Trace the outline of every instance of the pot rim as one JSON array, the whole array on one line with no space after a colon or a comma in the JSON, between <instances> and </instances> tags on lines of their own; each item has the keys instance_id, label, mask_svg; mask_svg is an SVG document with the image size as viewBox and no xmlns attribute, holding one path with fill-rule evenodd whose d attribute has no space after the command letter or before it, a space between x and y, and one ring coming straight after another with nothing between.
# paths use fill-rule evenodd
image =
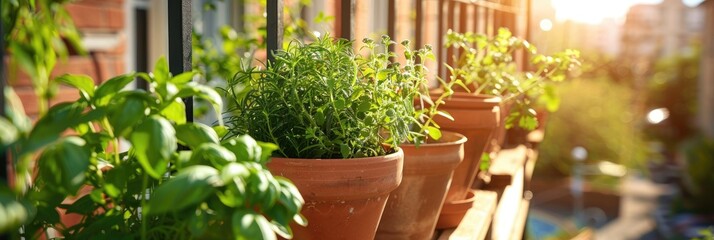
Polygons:
<instances>
[{"instance_id":1,"label":"pot rim","mask_svg":"<svg viewBox=\"0 0 714 240\"><path fill-rule=\"evenodd\" d=\"M400 147L395 147L397 150L393 152L385 155L374 156L370 157L348 158L303 158L281 157L270 157L271 160L275 159L288 160L311 161L362 161L366 160L383 158L386 159L390 159L394 156L399 155L403 155L403 151Z\"/></svg>"},{"instance_id":2,"label":"pot rim","mask_svg":"<svg viewBox=\"0 0 714 240\"><path fill-rule=\"evenodd\" d=\"M443 146L458 145L463 144L468 141L468 138L462 134L453 131L441 130L442 136L442 138L436 142L429 143L429 142L419 144L419 147L438 147ZM444 142L440 141L446 136L444 135L451 135L457 138L459 139L455 141ZM416 144L410 143L404 143L399 145L402 146L416 147Z\"/></svg>"}]
</instances>

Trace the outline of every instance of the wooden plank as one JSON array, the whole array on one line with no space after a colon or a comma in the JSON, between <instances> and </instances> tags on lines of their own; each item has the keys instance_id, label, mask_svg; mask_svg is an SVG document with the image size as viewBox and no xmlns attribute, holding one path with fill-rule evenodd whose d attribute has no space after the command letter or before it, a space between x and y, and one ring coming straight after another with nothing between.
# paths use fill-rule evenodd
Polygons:
<instances>
[{"instance_id":1,"label":"wooden plank","mask_svg":"<svg viewBox=\"0 0 714 240\"><path fill-rule=\"evenodd\" d=\"M523 235L525 231L526 223L529 210L530 201L525 199L521 199L521 202L519 208L518 214L515 219L513 229L511 233L512 233L510 237L511 240L519 240L523 239Z\"/></svg>"},{"instance_id":2,"label":"wooden plank","mask_svg":"<svg viewBox=\"0 0 714 240\"><path fill-rule=\"evenodd\" d=\"M514 230L514 223L517 217L520 207L521 200L523 199L524 167L523 165L514 165L513 167L517 169L515 174L512 177L511 184L505 187L499 199L498 205L493 217L493 222L491 230L491 235L492 239L509 239L511 234ZM489 185L489 189L498 191L498 186ZM496 187L496 189L492 189L492 187Z\"/></svg>"},{"instance_id":3,"label":"wooden plank","mask_svg":"<svg viewBox=\"0 0 714 240\"><path fill-rule=\"evenodd\" d=\"M521 145L512 149L505 149L500 151L495 159L494 158L488 171L491 176L489 188L503 187L511 184L513 177L525 164L527 157L527 147Z\"/></svg>"},{"instance_id":4,"label":"wooden plank","mask_svg":"<svg viewBox=\"0 0 714 240\"><path fill-rule=\"evenodd\" d=\"M497 193L491 191L477 190L475 196L476 199L471 209L470 208L457 228L444 230L437 238L439 240L478 240L485 239L491 223L493 214L495 212L497 201Z\"/></svg>"}]
</instances>

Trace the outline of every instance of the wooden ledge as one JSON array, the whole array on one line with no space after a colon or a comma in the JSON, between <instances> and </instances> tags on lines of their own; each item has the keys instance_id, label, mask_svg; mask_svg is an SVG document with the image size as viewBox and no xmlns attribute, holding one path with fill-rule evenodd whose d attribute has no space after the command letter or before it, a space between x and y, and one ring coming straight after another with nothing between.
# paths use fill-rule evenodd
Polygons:
<instances>
[{"instance_id":1,"label":"wooden ledge","mask_svg":"<svg viewBox=\"0 0 714 240\"><path fill-rule=\"evenodd\" d=\"M519 146L511 149L503 149L498 153L496 158L492 160L491 165L488 171L491 177L489 185L489 188L502 188L512 183L514 175L523 168L527 159L528 148L522 145Z\"/></svg>"},{"instance_id":2,"label":"wooden ledge","mask_svg":"<svg viewBox=\"0 0 714 240\"><path fill-rule=\"evenodd\" d=\"M471 209L469 209L462 220L460 225L454 229L447 229L437 233L434 239L441 240L478 240L485 239L489 230L496 207L497 203L497 192L477 190L475 196L476 199Z\"/></svg>"}]
</instances>

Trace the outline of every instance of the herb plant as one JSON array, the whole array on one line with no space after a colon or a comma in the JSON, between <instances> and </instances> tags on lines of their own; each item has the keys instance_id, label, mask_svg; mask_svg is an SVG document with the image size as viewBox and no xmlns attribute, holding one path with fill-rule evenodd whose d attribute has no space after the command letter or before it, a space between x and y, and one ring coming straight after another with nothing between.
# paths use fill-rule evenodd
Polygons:
<instances>
[{"instance_id":1,"label":"herb plant","mask_svg":"<svg viewBox=\"0 0 714 240\"><path fill-rule=\"evenodd\" d=\"M258 140L277 143L281 147L277 152L280 156L298 158L349 158L385 155L388 151L384 144L395 146L414 137L413 125L418 122L415 114L414 99L422 86L424 79L423 66L415 64L414 59L419 55L427 56L427 50L403 51L405 58L410 60L404 67L390 61L397 54L388 50L393 41L385 36L379 44L370 39L364 39L366 56L356 55L352 49L352 43L343 39L335 40L327 36L308 44L294 41L285 50L276 52L275 61L268 63L264 70L253 68L240 71L225 90L235 104L235 108L230 109L231 114L226 121L233 131L228 136L239 134L249 134ZM240 94L240 89L250 89L244 94Z\"/></svg>"},{"instance_id":2,"label":"herb plant","mask_svg":"<svg viewBox=\"0 0 714 240\"><path fill-rule=\"evenodd\" d=\"M510 114L506 120L506 128L510 128L516 125L529 130L534 129L538 124L533 107L536 103L544 104L548 111L556 111L560 102L553 84L565 80L569 71L580 65L579 59L579 52L575 50L568 50L548 56L537 53L536 47L522 39L515 37L507 28L500 28L497 35L490 38L486 35L470 33L457 33L449 30L446 37L446 47L452 47L463 50L452 72L455 78L461 80L476 94L488 94L498 96L514 103ZM524 50L533 56L530 61L535 71L519 70L513 56L519 50Z\"/></svg>"},{"instance_id":3,"label":"herb plant","mask_svg":"<svg viewBox=\"0 0 714 240\"><path fill-rule=\"evenodd\" d=\"M9 62L11 66L17 66L29 76L34 87L35 93L38 99L37 103L40 115L47 111L47 103L41 99L53 98L57 91L57 84L51 80L50 75L59 58L67 58L71 51L83 54L85 50L81 47L79 34L75 28L68 13L64 8L67 1L47 0L9 0L0 2L2 28L7 46L0 46L7 50L13 56ZM13 76L15 72L11 71L8 75Z\"/></svg>"},{"instance_id":4,"label":"herb plant","mask_svg":"<svg viewBox=\"0 0 714 240\"><path fill-rule=\"evenodd\" d=\"M290 222L294 220L304 225L306 221L298 214L303 201L298 191L287 179L272 176L264 165L276 145L258 142L245 135L218 139L226 132L224 126L210 127L200 123L186 122L185 107L182 98L193 96L209 101L219 110L223 104L221 98L212 88L190 82L195 72L189 72L171 77L165 60L161 59L152 74L139 73L122 75L111 79L98 86L88 76L62 75L55 80L79 90L81 98L74 102L66 102L53 106L30 130L26 125L9 123L28 123L27 119L16 112L7 120L0 122L2 128L12 129L15 134L13 141L6 141L17 166L26 166L37 155L37 174L31 184L24 184L14 190L15 197L30 210L21 235L29 240L39 238L51 227L68 239L109 238L116 239L185 239L196 238L275 239L275 233L287 238L291 237ZM122 90L137 77L142 78L150 84L150 90ZM58 210L71 214L80 214L81 220L76 225L63 225ZM131 146L128 152L120 152L118 139L127 139ZM26 167L16 169L17 181L23 179L30 170ZM68 196L74 196L74 201L65 201ZM179 144L188 149L177 151Z\"/></svg>"}]
</instances>

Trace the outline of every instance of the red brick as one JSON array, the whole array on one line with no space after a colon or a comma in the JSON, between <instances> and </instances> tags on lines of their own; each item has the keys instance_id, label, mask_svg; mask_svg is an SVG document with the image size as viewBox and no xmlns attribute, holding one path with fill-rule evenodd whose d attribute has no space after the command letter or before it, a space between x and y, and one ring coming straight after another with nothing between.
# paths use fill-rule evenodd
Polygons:
<instances>
[{"instance_id":1,"label":"red brick","mask_svg":"<svg viewBox=\"0 0 714 240\"><path fill-rule=\"evenodd\" d=\"M125 63L124 59L122 55L109 54L105 54L97 53L95 56L98 63L98 68L99 78L94 81L98 83L104 81L105 81L111 78L125 73L124 66L125 68Z\"/></svg>"},{"instance_id":2,"label":"red brick","mask_svg":"<svg viewBox=\"0 0 714 240\"><path fill-rule=\"evenodd\" d=\"M98 75L95 65L91 58L88 56L69 56L66 61L59 60L52 73L51 78L65 74L82 74L87 75L93 79L97 79ZM9 69L9 82L11 86L22 87L32 87L30 77L26 74L17 66L17 68ZM13 67L10 64L10 57L6 57L7 66Z\"/></svg>"},{"instance_id":3,"label":"red brick","mask_svg":"<svg viewBox=\"0 0 714 240\"><path fill-rule=\"evenodd\" d=\"M25 112L27 115L36 116L39 112L37 99L33 89L31 88L24 87L20 88L16 88L14 89L16 93L22 102Z\"/></svg>"},{"instance_id":4,"label":"red brick","mask_svg":"<svg viewBox=\"0 0 714 240\"><path fill-rule=\"evenodd\" d=\"M72 17L76 26L81 29L97 29L120 30L124 28L124 13L121 5L114 6L108 5L85 4L79 3L67 4L67 10Z\"/></svg>"},{"instance_id":5,"label":"red brick","mask_svg":"<svg viewBox=\"0 0 714 240\"><path fill-rule=\"evenodd\" d=\"M76 3L88 4L101 5L120 5L125 1L123 0L78 0L80 1L76 1Z\"/></svg>"},{"instance_id":6,"label":"red brick","mask_svg":"<svg viewBox=\"0 0 714 240\"><path fill-rule=\"evenodd\" d=\"M73 102L77 101L80 97L78 90L77 90L73 88L64 86L60 86L56 96L52 99L50 101L50 106L63 102Z\"/></svg>"}]
</instances>

